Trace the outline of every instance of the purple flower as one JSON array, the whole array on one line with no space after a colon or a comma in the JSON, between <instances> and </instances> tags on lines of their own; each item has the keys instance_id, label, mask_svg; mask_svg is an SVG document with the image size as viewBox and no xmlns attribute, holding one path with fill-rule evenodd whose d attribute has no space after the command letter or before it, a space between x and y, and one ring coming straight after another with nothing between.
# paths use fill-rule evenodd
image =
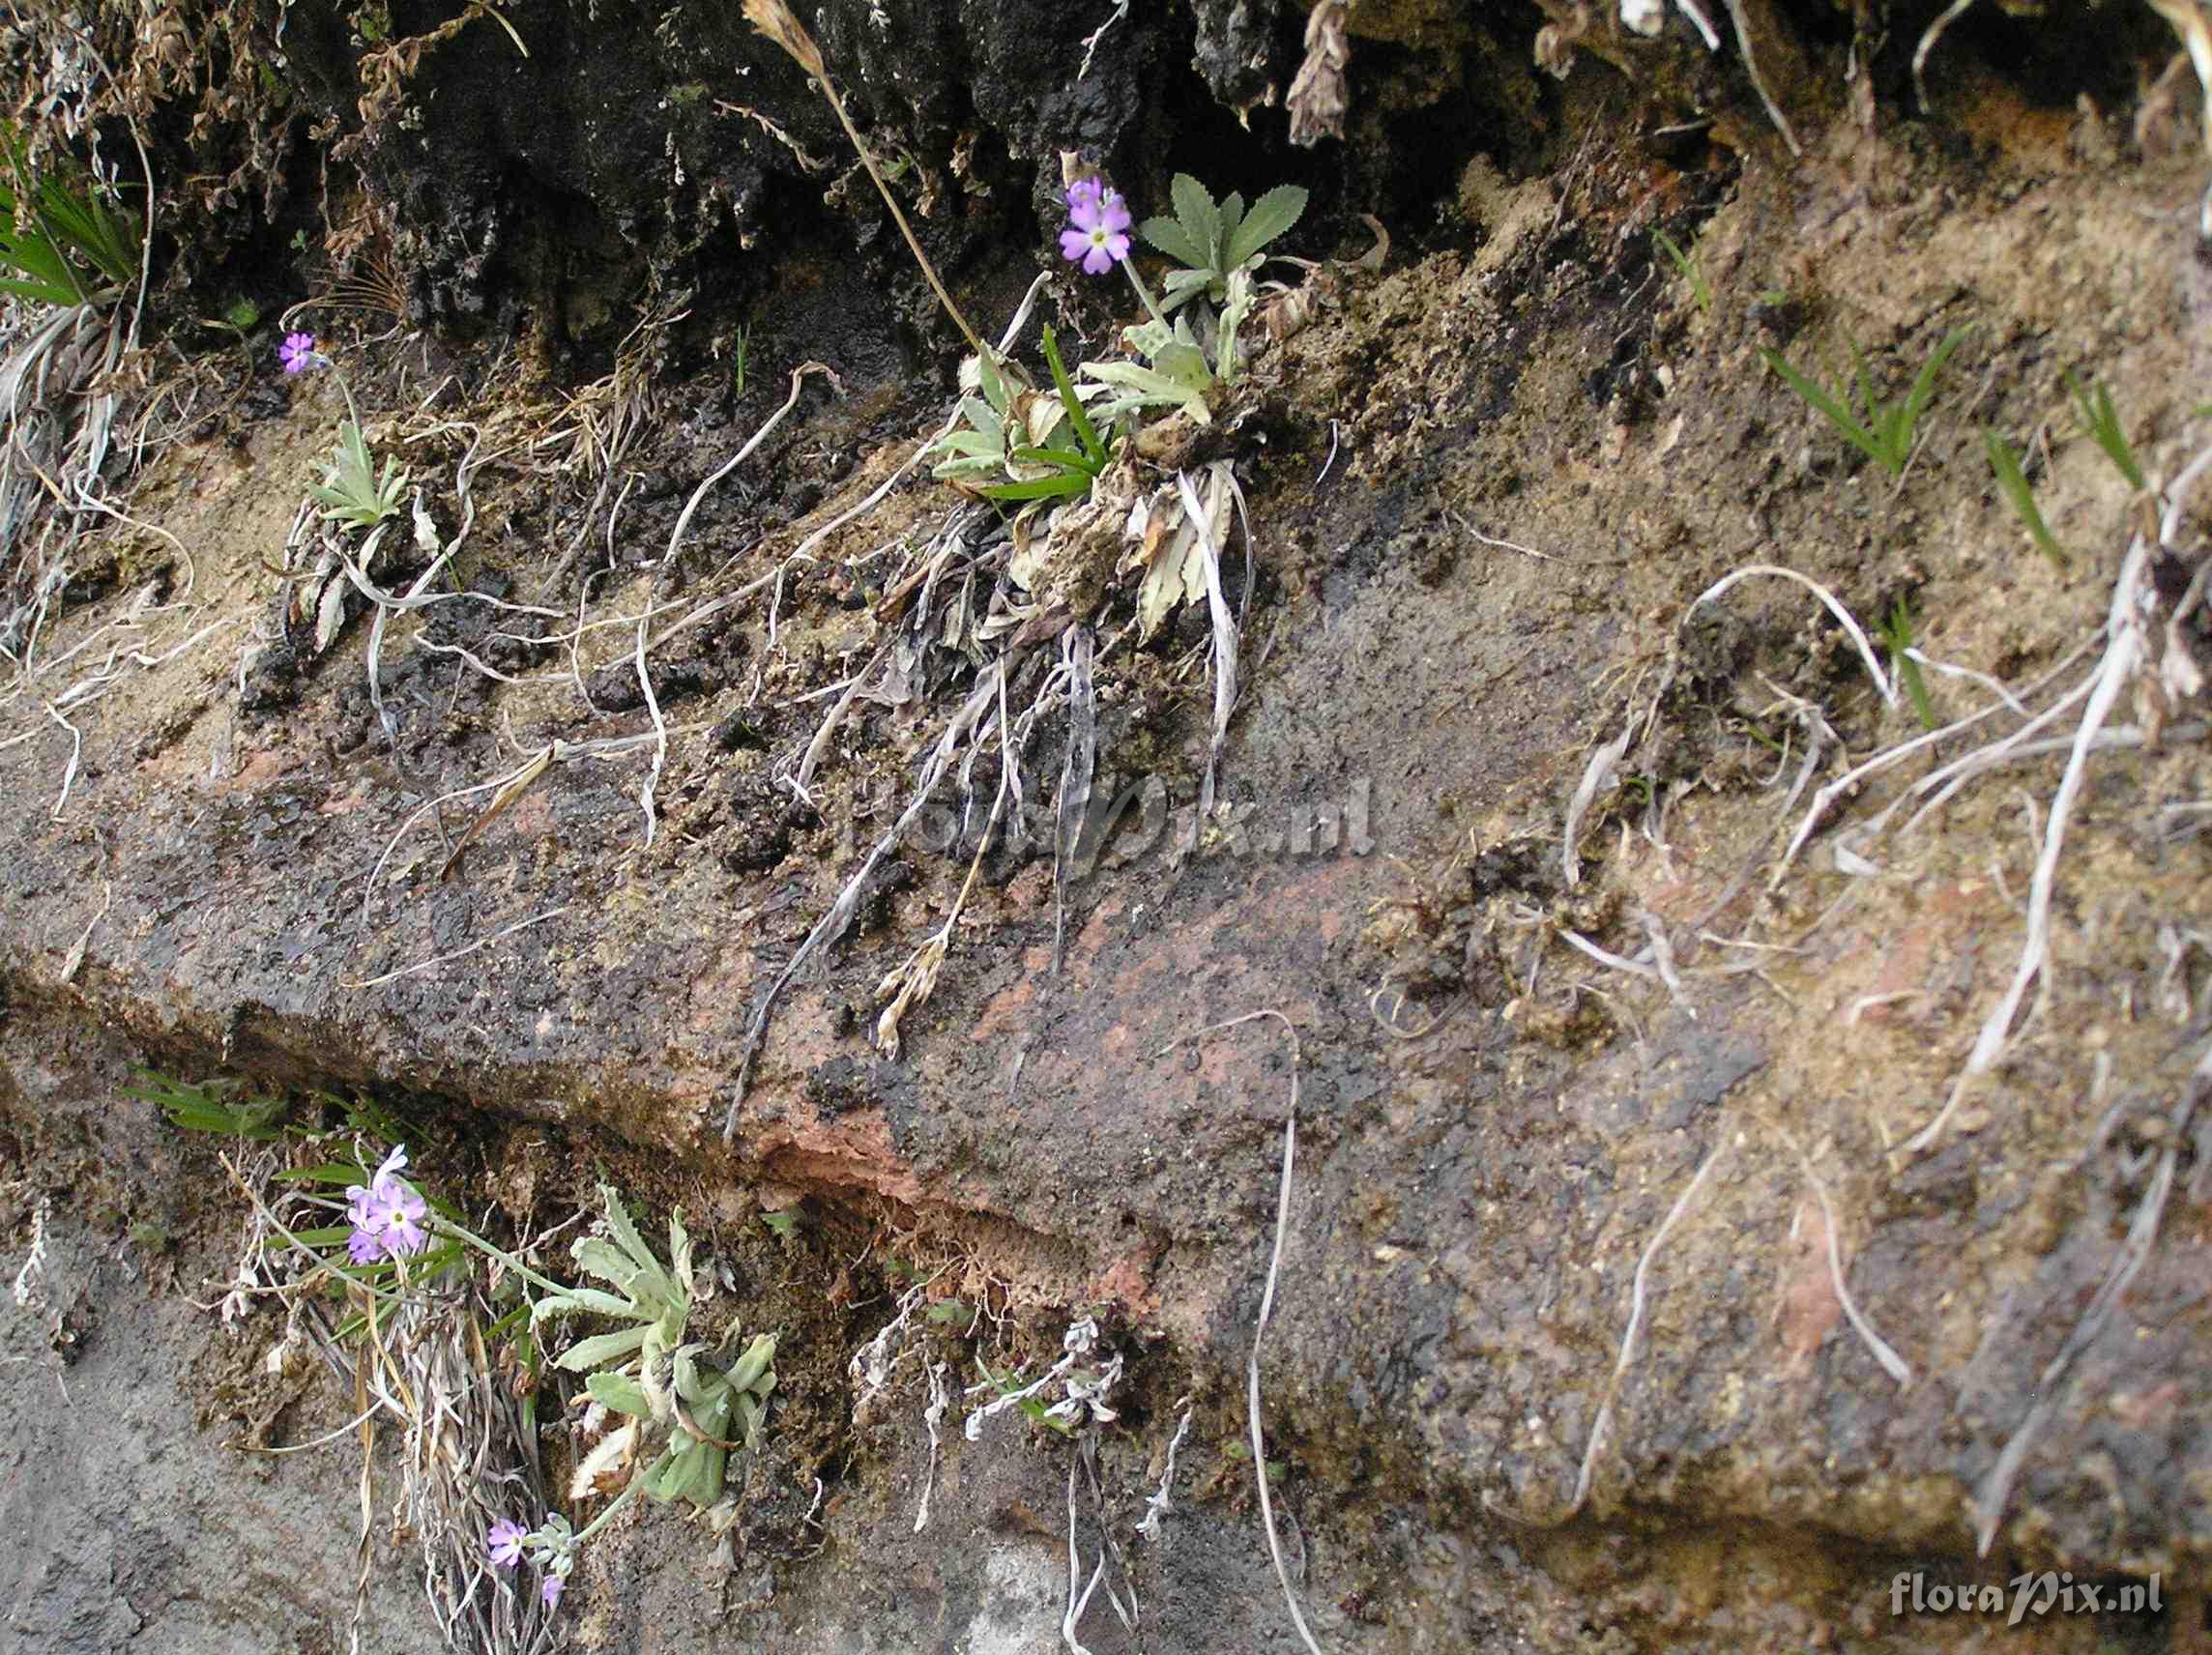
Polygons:
<instances>
[{"instance_id":1,"label":"purple flower","mask_svg":"<svg viewBox=\"0 0 2212 1655\"><path fill-rule=\"evenodd\" d=\"M427 1245L428 1235L422 1223L426 1214L426 1205L422 1197L408 1185L393 1179L378 1186L378 1204L374 1215L380 1228L382 1243L387 1254L394 1257L418 1253Z\"/></svg>"},{"instance_id":2,"label":"purple flower","mask_svg":"<svg viewBox=\"0 0 2212 1655\"><path fill-rule=\"evenodd\" d=\"M282 370L288 374L294 374L316 364L318 356L314 335L305 333L294 333L286 335L279 349L279 358Z\"/></svg>"},{"instance_id":3,"label":"purple flower","mask_svg":"<svg viewBox=\"0 0 2212 1655\"><path fill-rule=\"evenodd\" d=\"M352 1185L347 1189L347 1213L354 1230L348 1238L348 1254L358 1265L420 1252L429 1241L423 1223L427 1206L421 1195L398 1176L408 1163L404 1147L399 1146L384 1160L366 1185Z\"/></svg>"},{"instance_id":4,"label":"purple flower","mask_svg":"<svg viewBox=\"0 0 2212 1655\"><path fill-rule=\"evenodd\" d=\"M1130 247L1129 231L1132 217L1121 195L1093 181L1080 181L1066 190L1071 226L1060 233L1060 245L1063 257L1071 261L1080 260L1086 273L1098 276L1110 270L1115 262L1127 258Z\"/></svg>"},{"instance_id":5,"label":"purple flower","mask_svg":"<svg viewBox=\"0 0 2212 1655\"><path fill-rule=\"evenodd\" d=\"M565 1579L557 1574L548 1574L541 1584L540 1592L543 1605L549 1610L555 1608L565 1588Z\"/></svg>"},{"instance_id":6,"label":"purple flower","mask_svg":"<svg viewBox=\"0 0 2212 1655\"><path fill-rule=\"evenodd\" d=\"M527 1531L517 1523L510 1520L501 1520L493 1524L488 1533L488 1558L492 1566L503 1569L512 1568L521 1558L522 1545Z\"/></svg>"}]
</instances>

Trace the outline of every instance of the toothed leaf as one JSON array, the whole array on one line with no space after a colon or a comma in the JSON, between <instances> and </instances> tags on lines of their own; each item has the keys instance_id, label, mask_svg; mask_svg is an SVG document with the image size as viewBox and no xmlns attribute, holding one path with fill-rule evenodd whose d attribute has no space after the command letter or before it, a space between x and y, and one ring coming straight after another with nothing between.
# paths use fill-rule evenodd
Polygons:
<instances>
[{"instance_id":1,"label":"toothed leaf","mask_svg":"<svg viewBox=\"0 0 2212 1655\"><path fill-rule=\"evenodd\" d=\"M565 1371L578 1372L600 1368L611 1362L634 1353L642 1348L653 1329L646 1325L637 1325L621 1331L590 1337L579 1342L557 1358L555 1365Z\"/></svg>"},{"instance_id":2,"label":"toothed leaf","mask_svg":"<svg viewBox=\"0 0 2212 1655\"><path fill-rule=\"evenodd\" d=\"M1208 265L1208 256L1206 248L1194 241L1175 219L1163 217L1146 219L1139 227L1139 235L1156 249L1204 276Z\"/></svg>"},{"instance_id":3,"label":"toothed leaf","mask_svg":"<svg viewBox=\"0 0 2212 1655\"><path fill-rule=\"evenodd\" d=\"M1269 243L1295 226L1301 217L1309 198L1306 189L1286 184L1273 189L1262 195L1229 237L1223 271L1233 270L1259 254Z\"/></svg>"},{"instance_id":4,"label":"toothed leaf","mask_svg":"<svg viewBox=\"0 0 2212 1655\"><path fill-rule=\"evenodd\" d=\"M1214 268L1214 260L1221 248L1222 232L1220 212L1210 195L1199 182L1188 174L1179 173L1172 180L1171 194L1177 218L1186 237L1195 245L1205 249L1205 256L1198 262L1209 268Z\"/></svg>"},{"instance_id":5,"label":"toothed leaf","mask_svg":"<svg viewBox=\"0 0 2212 1655\"><path fill-rule=\"evenodd\" d=\"M586 1390L593 1400L616 1411L634 1417L643 1419L652 1417L651 1405L642 1387L635 1381L623 1376L604 1372L594 1372L586 1379Z\"/></svg>"}]
</instances>

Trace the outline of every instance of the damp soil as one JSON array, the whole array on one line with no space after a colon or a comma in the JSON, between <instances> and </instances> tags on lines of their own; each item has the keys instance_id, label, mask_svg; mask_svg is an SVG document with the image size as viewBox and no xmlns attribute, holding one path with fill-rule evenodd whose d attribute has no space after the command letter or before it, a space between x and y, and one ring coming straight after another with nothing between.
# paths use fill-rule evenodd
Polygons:
<instances>
[{"instance_id":1,"label":"damp soil","mask_svg":"<svg viewBox=\"0 0 2212 1655\"><path fill-rule=\"evenodd\" d=\"M1532 6L1511 27L1417 5L1355 14L1353 113L1343 140L1281 140L1302 17L1199 4L1167 22L1131 16L1099 45L1098 81L1042 92L1023 52L1078 52L1094 19L1053 13L1054 43L1016 42L1011 8L934 31L837 6L822 27L882 136L905 146L925 239L979 316L1004 318L1045 253L1058 150L1113 160L1132 190L1220 154L1224 188L1295 176L1315 190L1295 325L1196 458L1233 461L1248 514L1223 563L1239 608L1240 682L1214 808L1210 632L1203 602L1140 643L1125 581L1067 590L1097 641L1098 795L1130 801L1093 866L1057 898L1050 834L1007 835L975 856L1006 758L992 740L915 832L874 862L846 929L769 1002L783 968L905 807L928 751L974 690L980 647L915 635L909 572L948 547L935 615L989 565L992 517L907 464L949 406L948 335L826 115L734 11L711 27L624 33L590 131L567 134L593 43L582 9L553 7L526 68L481 18L424 58L422 122L353 111L368 87L344 18L295 4L287 27L305 112L337 119L364 207L407 274L394 311L360 328L327 314L379 451L397 452L442 541L464 537L437 590L480 595L371 617L276 571L344 402L329 378L260 384L242 351L175 356L170 403L184 427L130 483L131 522L89 534L52 652L128 638L137 659L73 707L73 734L17 696L0 748L0 1209L18 1265L35 1217L55 1238L44 1294L8 1324L8 1502L25 1523L62 1474L85 1490L73 1524L14 1567L22 1648L339 1648L354 1609L351 1445L279 1459L352 1415L320 1371L269 1367L283 1313L226 1323L189 1308L229 1278L244 1216L215 1156L126 1094L131 1064L237 1079L330 1125L316 1093L371 1097L505 1237L596 1206L601 1179L655 1218L680 1205L718 1267L708 1319L782 1332L771 1439L733 1549L655 1511L590 1552L566 1623L573 1647L1026 1651L1061 1646L1073 1475L1067 1442L1014 1416L931 1442L928 1376L1037 1370L1089 1315L1126 1361L1079 1506L1085 1556L1105 1520L1144 1610L1133 1636L1099 1599L1079 1635L1095 1651L1293 1648L1242 1437L1286 1135L1298 1113L1290 1220L1262 1366L1275 1504L1300 1600L1324 1648L1962 1647L1988 1617L1892 1614L1890 1584L2024 1572L2165 1583L2162 1617L2038 1617L2036 1648L2195 1648L2204 1634L2209 1111L2175 1113L2202 1053L2212 968L2201 708L2133 686L2114 721L2168 738L2097 753L2057 864L2050 953L2002 1060L1923 1152L1903 1147L1941 1108L2009 981L2065 758L2043 751L1972 778L1916 817L1906 792L1981 738L1951 738L1831 799L1786 867L1796 824L1850 766L1971 712L2014 730L2090 666L2141 501L2081 425L2069 381L2102 384L2152 479L2171 479L2202 443L2212 275L2197 243L2194 93L2142 92L2172 49L2154 15L2090 37L1989 10L1930 54L1926 114L1910 47L1928 16L1871 36L1827 8L1748 7L1803 154L1792 159L1737 62L1599 24L1562 80L1534 70ZM1772 373L1766 352L1834 386L1859 353L1882 397L1958 334L1906 464L1892 477ZM380 1532L368 1647L423 1647L403 1538ZM956 1307L929 1318L887 1390L852 1365L915 1281ZM884 983L958 909L934 993L875 1040ZM1815 584L1922 654L1888 698ZM2041 554L1992 477L1986 432L2024 458L2062 564ZM668 736L649 820L637 616L706 617L655 641L644 667ZM1989 1555L1976 1554L1978 1497L2031 1410L2036 1430ZM1028 801L1055 798L1070 738L1064 713L1040 716L1021 753ZM1095 349L1120 300L1062 276L1046 308ZM2150 1202L2153 1241L2111 1316L2072 1337ZM404 532L367 572L405 592L431 566ZM1135 1538L1179 1431L1163 1543ZM1058 642L1031 645L1008 694L1035 697ZM441 133L501 164L434 166ZM791 411L726 477L715 472L793 396ZM237 269L212 228L195 279ZM1595 755L1621 741L1612 775L1575 802ZM543 770L480 822L501 777Z\"/></svg>"}]
</instances>

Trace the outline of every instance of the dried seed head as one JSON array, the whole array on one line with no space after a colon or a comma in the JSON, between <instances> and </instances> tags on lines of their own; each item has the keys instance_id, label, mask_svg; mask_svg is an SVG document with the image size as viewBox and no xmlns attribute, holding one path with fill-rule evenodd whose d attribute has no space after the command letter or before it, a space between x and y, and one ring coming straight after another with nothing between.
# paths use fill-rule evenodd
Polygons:
<instances>
[{"instance_id":1,"label":"dried seed head","mask_svg":"<svg viewBox=\"0 0 2212 1655\"><path fill-rule=\"evenodd\" d=\"M783 0L744 0L743 14L752 24L795 60L810 75L819 80L828 80L825 63L819 47Z\"/></svg>"}]
</instances>

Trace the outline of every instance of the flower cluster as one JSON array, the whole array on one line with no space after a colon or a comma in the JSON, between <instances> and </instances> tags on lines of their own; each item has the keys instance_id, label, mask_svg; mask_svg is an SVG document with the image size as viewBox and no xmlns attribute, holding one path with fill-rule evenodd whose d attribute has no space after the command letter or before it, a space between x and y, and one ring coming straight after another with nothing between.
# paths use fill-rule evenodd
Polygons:
<instances>
[{"instance_id":1,"label":"flower cluster","mask_svg":"<svg viewBox=\"0 0 2212 1655\"><path fill-rule=\"evenodd\" d=\"M538 1531L526 1531L519 1523L505 1518L492 1524L487 1535L487 1554L490 1565L504 1571L516 1567L526 1554L545 1572L538 1591L545 1608L555 1608L563 1592L574 1554L566 1521L556 1514Z\"/></svg>"},{"instance_id":2,"label":"flower cluster","mask_svg":"<svg viewBox=\"0 0 2212 1655\"><path fill-rule=\"evenodd\" d=\"M347 1189L348 1216L354 1228L348 1239L349 1255L358 1265L420 1253L429 1243L424 1222L427 1205L420 1193L398 1176L408 1165L404 1147L394 1148L378 1169L367 1185L352 1185Z\"/></svg>"},{"instance_id":3,"label":"flower cluster","mask_svg":"<svg viewBox=\"0 0 2212 1655\"><path fill-rule=\"evenodd\" d=\"M1060 245L1064 259L1081 262L1087 274L1099 276L1129 256L1131 215L1121 195L1095 180L1081 180L1066 190L1070 226L1060 233Z\"/></svg>"}]
</instances>

